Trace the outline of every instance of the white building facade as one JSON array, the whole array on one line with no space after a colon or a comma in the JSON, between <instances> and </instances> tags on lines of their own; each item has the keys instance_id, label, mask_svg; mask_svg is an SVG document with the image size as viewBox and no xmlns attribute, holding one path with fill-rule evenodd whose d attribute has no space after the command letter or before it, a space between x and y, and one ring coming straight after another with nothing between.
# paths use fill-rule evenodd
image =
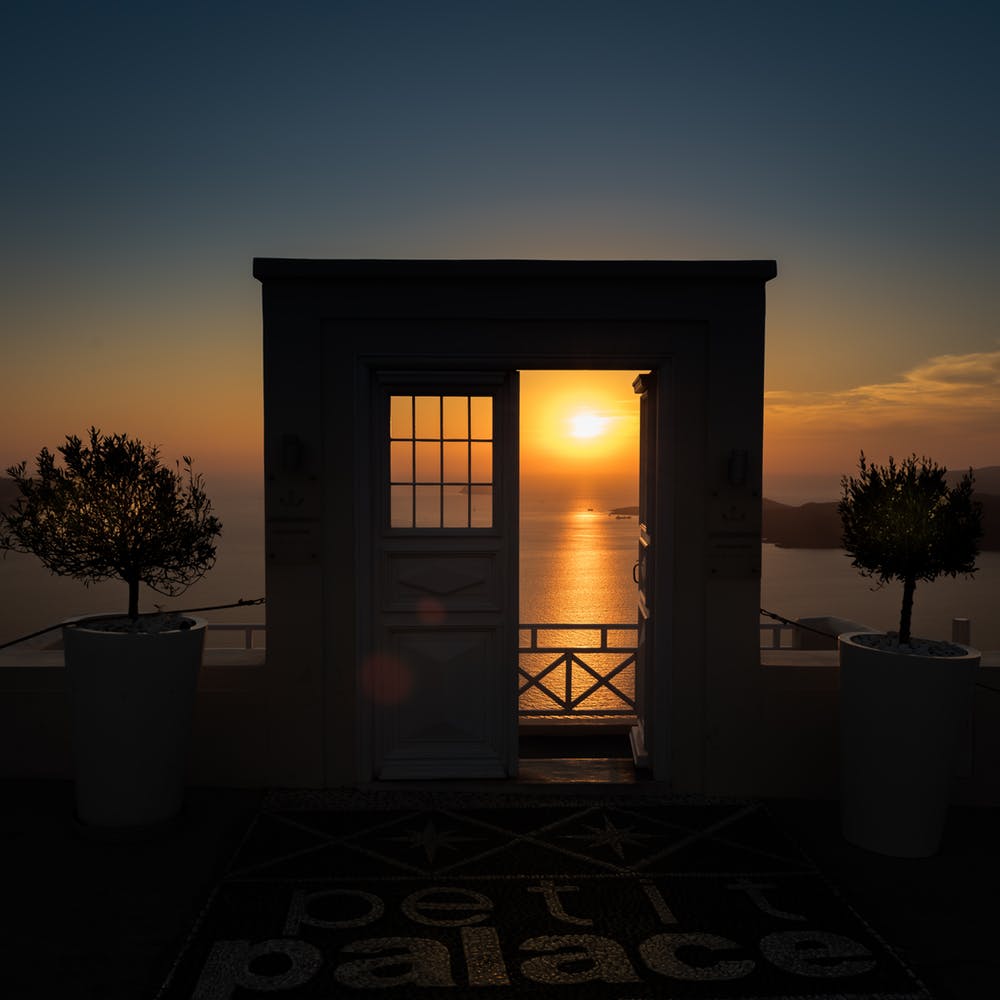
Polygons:
<instances>
[{"instance_id":1,"label":"white building facade","mask_svg":"<svg viewBox=\"0 0 1000 1000\"><path fill-rule=\"evenodd\" d=\"M360 261L257 259L253 273L263 284L267 598L267 701L271 784L327 786L426 778L512 779L518 771L517 630L518 371L528 369L626 369L646 372L634 386L641 397L637 716L632 743L638 761L677 791L745 792L752 784L745 744L756 726L765 298L775 262ZM468 506L442 498L462 482Z\"/></svg>"}]
</instances>

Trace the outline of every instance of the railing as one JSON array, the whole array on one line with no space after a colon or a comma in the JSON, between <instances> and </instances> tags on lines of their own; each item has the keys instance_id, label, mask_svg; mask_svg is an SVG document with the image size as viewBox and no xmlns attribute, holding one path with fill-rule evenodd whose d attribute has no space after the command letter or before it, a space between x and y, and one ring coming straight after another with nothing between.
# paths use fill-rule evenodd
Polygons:
<instances>
[{"instance_id":1,"label":"railing","mask_svg":"<svg viewBox=\"0 0 1000 1000\"><path fill-rule=\"evenodd\" d=\"M631 716L635 714L635 671L638 628L636 624L529 624L519 625L518 671L519 675L519 716L585 715L600 716Z\"/></svg>"},{"instance_id":2,"label":"railing","mask_svg":"<svg viewBox=\"0 0 1000 1000\"><path fill-rule=\"evenodd\" d=\"M243 632L242 645L232 646L215 646L211 648L234 648L247 650L264 648L263 644L254 647L253 637L256 632L266 636L266 625L262 623L226 623L208 622L207 629L209 633L222 632Z\"/></svg>"},{"instance_id":3,"label":"railing","mask_svg":"<svg viewBox=\"0 0 1000 1000\"><path fill-rule=\"evenodd\" d=\"M626 716L635 715L635 669L638 627L634 624L533 624L519 624L518 670L520 716L575 715ZM768 650L792 649L794 626L775 622L759 622L760 648ZM264 649L264 642L254 643L254 634L267 635L264 623L210 623L209 632L242 632L242 645L213 648ZM954 619L952 641L969 643L970 626L967 619ZM540 642L540 634L550 638Z\"/></svg>"},{"instance_id":4,"label":"railing","mask_svg":"<svg viewBox=\"0 0 1000 1000\"><path fill-rule=\"evenodd\" d=\"M774 622L759 623L761 649L786 649L792 647L792 637L795 631L794 627Z\"/></svg>"},{"instance_id":5,"label":"railing","mask_svg":"<svg viewBox=\"0 0 1000 1000\"><path fill-rule=\"evenodd\" d=\"M794 625L771 621L759 623L761 649L789 649L794 648L794 635L797 630ZM951 642L972 645L972 623L969 618L952 618L951 629ZM807 627L806 631L818 631ZM769 640L764 637L769 634Z\"/></svg>"},{"instance_id":6,"label":"railing","mask_svg":"<svg viewBox=\"0 0 1000 1000\"><path fill-rule=\"evenodd\" d=\"M556 653L560 655L534 675L519 667L519 672L527 682L520 690L519 695L535 687L545 698L556 700L557 708L522 710L521 714L546 714L572 712L584 700L605 687L615 697L623 699L627 707L603 710L602 714L634 714L634 699L605 681L620 674L635 662L635 642L609 645L608 632L627 632L637 637L637 626L633 624L523 624L519 626L522 637L518 650L519 656ZM242 632L242 643L234 646L214 646L210 648L252 650L265 648L264 642L254 644L254 634L266 635L266 625L262 623L226 623L208 622L208 632ZM766 650L791 649L795 626L775 622L759 622L760 648ZM597 645L574 643L538 645L538 631L578 633L582 632L599 633ZM603 674L579 657L579 653L599 654L629 654ZM971 624L968 618L954 618L952 624L952 642L971 644ZM574 665L592 677L595 683L576 696L572 696L572 670ZM557 671L561 666L566 672L562 695L557 695L540 681ZM38 648L61 649L61 640L55 637L46 645L38 644ZM523 639L525 632L529 636L526 646ZM599 714L588 707L587 714Z\"/></svg>"},{"instance_id":7,"label":"railing","mask_svg":"<svg viewBox=\"0 0 1000 1000\"><path fill-rule=\"evenodd\" d=\"M634 652L634 646L607 647L607 631L630 631L633 635L638 631L635 625L614 624L606 625L561 625L523 624L518 627L523 632L531 632L529 646L520 645L519 653L572 652L573 646L537 646L537 634L539 630L582 631L604 631L598 645L579 648L579 652ZM761 622L759 626L760 632L760 649L790 648L794 628L787 625ZM265 634L266 626L262 623L221 623L209 622L208 627L210 632L243 632L243 644L237 648L250 649L263 647L262 643L254 644L254 633Z\"/></svg>"},{"instance_id":8,"label":"railing","mask_svg":"<svg viewBox=\"0 0 1000 1000\"><path fill-rule=\"evenodd\" d=\"M635 714L634 671L638 628L636 624L520 624L518 658L520 716L631 716ZM209 622L209 633L230 632L243 634L240 646L214 646L220 648L262 649L264 644L254 645L254 634L267 635L264 623L225 623Z\"/></svg>"}]
</instances>

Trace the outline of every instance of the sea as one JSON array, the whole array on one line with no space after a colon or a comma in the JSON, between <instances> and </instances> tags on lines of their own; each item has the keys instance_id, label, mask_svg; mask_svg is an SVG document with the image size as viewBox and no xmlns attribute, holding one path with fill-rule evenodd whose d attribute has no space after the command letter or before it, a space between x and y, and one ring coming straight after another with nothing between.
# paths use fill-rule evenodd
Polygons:
<instances>
[{"instance_id":1,"label":"sea","mask_svg":"<svg viewBox=\"0 0 1000 1000\"><path fill-rule=\"evenodd\" d=\"M611 510L636 504L635 497L609 492L576 491L522 496L520 516L520 622L525 623L635 623L636 589L632 574L637 555L637 518L611 515ZM843 550L782 549L765 543L762 553L761 607L788 618L828 615L858 621L882 631L897 628L902 585L894 583L878 589L855 569ZM140 610L199 608L264 597L263 495L260 489L232 484L212 494L223 527L214 568L179 597L169 598L144 590ZM80 582L51 576L33 557L12 553L0 559L0 644L76 615L122 610L126 599L125 584L110 581L85 588ZM912 626L915 635L950 639L952 618L970 618L972 644L983 650L1000 650L1000 552L984 552L978 558L979 571L971 578L944 578L917 585ZM266 607L253 606L203 612L209 622L264 623Z\"/></svg>"},{"instance_id":2,"label":"sea","mask_svg":"<svg viewBox=\"0 0 1000 1000\"><path fill-rule=\"evenodd\" d=\"M637 518L609 515L609 511L634 504L636 500L604 492L573 497L540 497L521 500L520 593L521 622L634 622L636 614L636 588L632 574L637 555ZM852 620L881 631L898 629L903 585L894 582L878 589L872 579L862 576L842 549L790 549L764 543L762 550L760 607L787 618L830 616ZM969 618L972 644L983 650L1000 650L1000 552L981 552L973 577L939 577L935 582L917 584L912 621L912 634L930 638L951 638L953 618Z\"/></svg>"}]
</instances>

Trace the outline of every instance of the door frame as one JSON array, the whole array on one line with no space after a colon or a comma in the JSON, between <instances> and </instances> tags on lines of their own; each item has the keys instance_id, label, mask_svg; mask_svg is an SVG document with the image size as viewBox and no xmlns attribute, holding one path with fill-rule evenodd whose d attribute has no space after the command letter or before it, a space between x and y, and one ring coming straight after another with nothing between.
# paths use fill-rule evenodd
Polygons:
<instances>
[{"instance_id":1,"label":"door frame","mask_svg":"<svg viewBox=\"0 0 1000 1000\"><path fill-rule=\"evenodd\" d=\"M496 358L453 358L448 365L439 357L430 369L426 357L359 358L354 380L357 412L355 503L358 514L357 553L358 593L365 596L356 607L356 779L359 784L377 784L373 746L373 721L371 705L362 697L360 677L365 648L375 629L375 567L365 540L379 529L377 520L382 501L376 495L379 472L376 448L371 447L379 432L375 407L378 373L386 370L405 376L461 379L466 375L527 370L559 370L644 371L652 373L656 387L653 410L655 446L646 470L654 503L654 537L658 539L653 585L658 598L656 626L663 646L671 645L674 575L666 570L674 563L674 498L666 485L674 480L676 459L677 401L685 402L685 392L673 392L674 353L597 359L567 358L542 362L527 353L504 359L502 365ZM669 782L671 754L668 736L674 673L656 654L654 644L645 679L647 685L645 763L656 781ZM517 628L521 617L516 606L511 656L513 697L510 744L514 758L509 773L517 774L519 708L516 687ZM519 504L519 483L516 475L504 487L515 492L504 500L516 514L512 572L516 580L520 540L516 517ZM515 388L512 408L504 416L504 434L512 437L514 450L519 451L519 399ZM700 389L698 378L688 378L687 393ZM616 322L607 322L609 336Z\"/></svg>"}]
</instances>

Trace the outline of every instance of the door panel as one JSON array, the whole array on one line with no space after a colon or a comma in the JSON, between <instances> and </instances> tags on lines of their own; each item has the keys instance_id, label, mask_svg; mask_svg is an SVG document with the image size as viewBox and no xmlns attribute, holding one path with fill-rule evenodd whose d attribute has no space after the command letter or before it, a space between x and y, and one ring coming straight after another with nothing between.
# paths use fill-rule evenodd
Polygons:
<instances>
[{"instance_id":1,"label":"door panel","mask_svg":"<svg viewBox=\"0 0 1000 1000\"><path fill-rule=\"evenodd\" d=\"M367 688L373 713L373 757L375 776L384 779L468 777L501 778L517 773L516 629L517 621L517 373L480 373L379 373L376 377L376 441L381 442L374 495L380 500L379 526L374 542L374 661L380 666Z\"/></svg>"},{"instance_id":2,"label":"door panel","mask_svg":"<svg viewBox=\"0 0 1000 1000\"><path fill-rule=\"evenodd\" d=\"M636 665L636 712L638 724L630 734L634 759L637 766L649 767L648 746L652 744L653 715L651 708L652 671L654 660L655 624L654 617L655 596L653 583L656 552L654 541L656 490L656 424L657 404L656 377L654 373L647 373L636 378L632 386L640 399L639 533L636 572L638 599L637 623L638 627Z\"/></svg>"},{"instance_id":3,"label":"door panel","mask_svg":"<svg viewBox=\"0 0 1000 1000\"><path fill-rule=\"evenodd\" d=\"M501 575L497 566L496 551L452 553L435 556L423 551L394 551L385 553L385 611L418 611L439 600L447 600L451 609L502 611Z\"/></svg>"},{"instance_id":4,"label":"door panel","mask_svg":"<svg viewBox=\"0 0 1000 1000\"><path fill-rule=\"evenodd\" d=\"M478 683L472 679L501 672L497 629L443 629L420 627L387 629L383 638L399 676L396 689L402 694L397 705L387 705L376 717L375 739L382 748L380 775L381 779L457 777L507 777L507 771L497 738L505 729L501 705L486 682Z\"/></svg>"}]
</instances>

